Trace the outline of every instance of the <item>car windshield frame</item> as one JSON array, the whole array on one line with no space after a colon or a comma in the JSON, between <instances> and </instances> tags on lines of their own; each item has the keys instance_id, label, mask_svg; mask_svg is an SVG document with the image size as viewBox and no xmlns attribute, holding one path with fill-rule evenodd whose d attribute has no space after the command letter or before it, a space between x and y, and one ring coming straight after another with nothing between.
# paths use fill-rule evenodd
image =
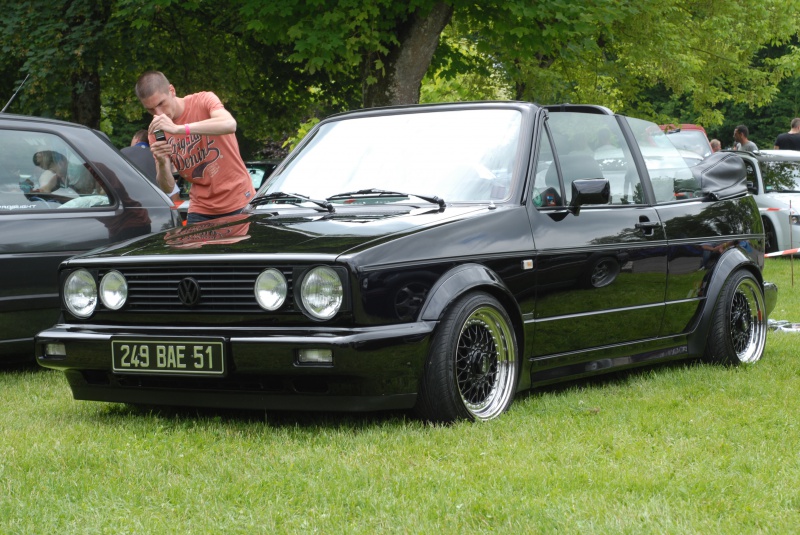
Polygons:
<instances>
[{"instance_id":1,"label":"car windshield frame","mask_svg":"<svg viewBox=\"0 0 800 535\"><path fill-rule=\"evenodd\" d=\"M300 149L280 171L269 178L259 191L259 196L281 191L301 192L322 199L349 191L376 189L415 193L405 198L378 196L370 199L369 204L392 203L419 203L418 195L443 198L448 203L499 203L509 201L521 174L519 162L523 149L523 110L512 107L435 109L412 113L369 114L336 118L320 123ZM351 199L330 199L333 203L352 204Z\"/></svg>"}]
</instances>

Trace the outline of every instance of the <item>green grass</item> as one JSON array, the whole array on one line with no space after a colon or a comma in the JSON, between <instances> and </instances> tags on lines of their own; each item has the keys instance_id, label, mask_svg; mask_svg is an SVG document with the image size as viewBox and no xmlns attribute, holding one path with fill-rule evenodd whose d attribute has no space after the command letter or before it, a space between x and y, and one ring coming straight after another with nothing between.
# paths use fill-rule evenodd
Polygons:
<instances>
[{"instance_id":1,"label":"green grass","mask_svg":"<svg viewBox=\"0 0 800 535\"><path fill-rule=\"evenodd\" d=\"M548 533L669 534L795 533L800 525L800 351L800 334L770 333L764 359L756 365L736 369L696 364L665 366L542 391L517 400L506 415L491 423L430 427L399 413L372 415L298 414L163 410L150 412L116 404L73 401L65 380L56 372L29 369L0 372L0 533L486 533ZM764 276L779 284L780 296L774 318L800 322L800 305L791 286L788 259L769 259Z\"/></svg>"}]
</instances>

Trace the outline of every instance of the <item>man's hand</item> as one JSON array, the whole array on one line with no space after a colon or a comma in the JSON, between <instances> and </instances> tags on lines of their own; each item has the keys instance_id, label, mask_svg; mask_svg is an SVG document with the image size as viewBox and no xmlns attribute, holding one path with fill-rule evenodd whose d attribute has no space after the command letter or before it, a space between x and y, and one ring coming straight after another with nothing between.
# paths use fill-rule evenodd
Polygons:
<instances>
[{"instance_id":1,"label":"man's hand","mask_svg":"<svg viewBox=\"0 0 800 535\"><path fill-rule=\"evenodd\" d=\"M183 133L183 127L174 123L167 115L162 114L160 115L155 115L148 128L148 133L153 134L156 130L160 130L175 135Z\"/></svg>"}]
</instances>

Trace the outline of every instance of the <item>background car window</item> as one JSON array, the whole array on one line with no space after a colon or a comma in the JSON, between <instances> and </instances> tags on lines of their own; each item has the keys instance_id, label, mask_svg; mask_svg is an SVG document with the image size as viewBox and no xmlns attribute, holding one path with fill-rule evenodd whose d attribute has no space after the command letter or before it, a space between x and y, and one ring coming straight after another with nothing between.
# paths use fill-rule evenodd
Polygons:
<instances>
[{"instance_id":1,"label":"background car window","mask_svg":"<svg viewBox=\"0 0 800 535\"><path fill-rule=\"evenodd\" d=\"M610 204L630 204L642 202L640 180L629 149L615 117L606 115L566 112L552 112L549 116L549 124L558 157L566 197L565 204L570 202L572 181L579 179L605 178L609 181L611 192ZM558 180L556 166L551 166L547 171L544 181L549 185Z\"/></svg>"},{"instance_id":2,"label":"background car window","mask_svg":"<svg viewBox=\"0 0 800 535\"><path fill-rule=\"evenodd\" d=\"M673 144L656 124L638 119L626 118L630 126L644 159L655 195L656 203L663 203L694 198L702 195L699 190L699 185L694 178L687 161L698 162L697 154L690 151L682 151Z\"/></svg>"},{"instance_id":3,"label":"background car window","mask_svg":"<svg viewBox=\"0 0 800 535\"><path fill-rule=\"evenodd\" d=\"M85 208L96 206L108 206L110 202L105 190L86 163L63 139L49 133L5 130L0 132L0 212L15 211Z\"/></svg>"},{"instance_id":4,"label":"background car window","mask_svg":"<svg viewBox=\"0 0 800 535\"><path fill-rule=\"evenodd\" d=\"M769 186L773 191L795 193L800 192L800 162L796 161L773 161L769 162L759 162L765 186Z\"/></svg>"}]
</instances>

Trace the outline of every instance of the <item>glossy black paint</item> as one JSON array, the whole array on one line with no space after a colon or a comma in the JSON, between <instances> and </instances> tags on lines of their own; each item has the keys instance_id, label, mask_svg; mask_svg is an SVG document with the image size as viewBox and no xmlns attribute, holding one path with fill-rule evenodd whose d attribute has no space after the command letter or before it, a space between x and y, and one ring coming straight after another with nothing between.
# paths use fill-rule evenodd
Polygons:
<instances>
[{"instance_id":1,"label":"glossy black paint","mask_svg":"<svg viewBox=\"0 0 800 535\"><path fill-rule=\"evenodd\" d=\"M641 154L635 153L645 203L594 205L581 203L609 198L607 180L572 182L585 196L576 205L542 210L529 202L537 154L533 148L542 134L546 113L542 108L518 102L365 111L355 117L489 106L519 109L523 115L523 144L509 201L493 203L448 203L444 208L424 203L336 206L336 213L321 213L308 207L274 208L169 231L64 262L61 275L82 266L98 276L112 268L122 271L173 268L189 274L214 266L279 268L299 279L306 268L326 264L344 270L347 304L336 317L325 323L309 318L295 302L270 312L237 308L225 313L193 309L138 312L130 307L117 312L101 309L85 321L64 312L64 321L38 335L37 354L41 365L65 371L76 399L274 409L368 410L413 407L431 339L443 315L457 298L475 290L497 297L511 318L520 351L518 389L601 372L702 354L710 310L725 279L736 269L752 270L760 282L763 259L763 228L753 199L747 195L721 201L706 198L656 204ZM110 338L123 330L128 335L171 337L217 336L225 338L231 366L225 378L150 377L110 373ZM331 349L333 364L313 366L298 364L297 353L302 348ZM45 343L64 343L67 356L47 355ZM607 113L603 108L585 107L587 113Z\"/></svg>"},{"instance_id":2,"label":"glossy black paint","mask_svg":"<svg viewBox=\"0 0 800 535\"><path fill-rule=\"evenodd\" d=\"M60 304L58 293L58 266L65 258L102 246L173 227L178 221L169 199L154 187L124 159L102 134L82 126L64 122L3 114L0 118L0 130L48 133L61 138L88 162L113 199L112 206L67 210L45 209L18 211L0 210L0 259L3 275L0 285L0 361L33 360L33 335L57 321Z\"/></svg>"}]
</instances>

